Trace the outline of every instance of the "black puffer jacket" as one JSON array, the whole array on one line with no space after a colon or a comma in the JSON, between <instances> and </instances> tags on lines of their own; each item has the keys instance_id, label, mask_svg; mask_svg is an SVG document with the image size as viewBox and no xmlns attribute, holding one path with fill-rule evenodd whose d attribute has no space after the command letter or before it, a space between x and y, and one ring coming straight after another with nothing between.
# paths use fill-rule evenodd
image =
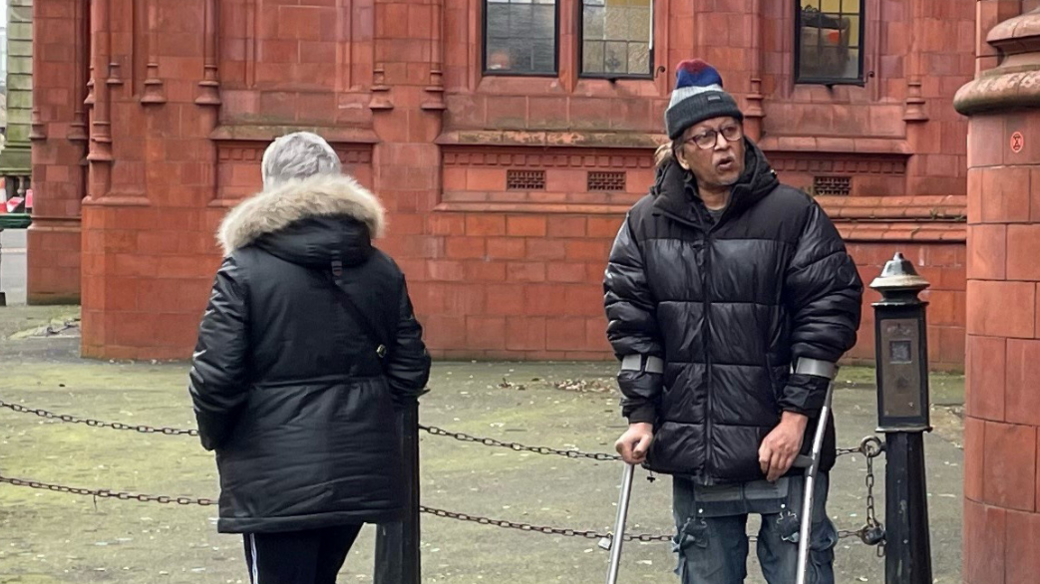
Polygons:
<instances>
[{"instance_id":1,"label":"black puffer jacket","mask_svg":"<svg viewBox=\"0 0 1040 584\"><path fill-rule=\"evenodd\" d=\"M400 515L404 495L393 398L420 394L427 381L431 364L408 295L403 274L389 256L372 247L370 234L377 234L383 226L383 211L376 198L349 178L336 176L291 183L250 198L229 214L220 231L227 256L219 270L202 324L190 374L190 388L203 446L216 452L221 487L218 529L222 532L296 531L336 525L388 521ZM390 351L381 365L374 341L336 298L331 264L338 258L343 264L341 285L372 323L383 330Z\"/></svg>"},{"instance_id":2,"label":"black puffer jacket","mask_svg":"<svg viewBox=\"0 0 1040 584\"><path fill-rule=\"evenodd\" d=\"M619 376L624 412L631 422L654 422L655 435L646 466L662 473L689 475L705 485L763 479L757 453L763 439L777 425L784 410L811 416L803 451L807 453L826 392L826 378L789 374L791 362L800 357L836 362L855 342L861 313L862 283L836 229L816 202L799 190L781 185L758 147L745 140L747 171L733 188L730 203L714 227L685 170L673 162L662 167L651 193L633 206L614 243L604 281L609 340L619 358L634 354L656 356L665 360L664 374L624 371ZM822 468L829 470L834 460L834 424L829 429Z\"/></svg>"}]
</instances>

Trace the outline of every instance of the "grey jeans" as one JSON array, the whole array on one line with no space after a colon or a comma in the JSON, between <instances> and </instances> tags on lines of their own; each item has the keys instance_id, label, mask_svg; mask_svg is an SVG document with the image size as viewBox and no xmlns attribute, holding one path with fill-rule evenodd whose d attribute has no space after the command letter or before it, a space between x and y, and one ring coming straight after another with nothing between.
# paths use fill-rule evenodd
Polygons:
<instances>
[{"instance_id":1,"label":"grey jeans","mask_svg":"<svg viewBox=\"0 0 1040 584\"><path fill-rule=\"evenodd\" d=\"M749 540L746 532L748 513L718 513L719 505L698 503L693 483L687 479L675 478L673 484L673 512L678 532L673 541L673 549L679 556L676 572L683 584L742 584L747 576L746 562L749 551ZM800 476L787 478L786 494L774 502L775 509L752 501L750 507L759 510L762 521L757 543L757 553L764 577L769 584L794 584L797 569L798 541L804 479ZM837 531L825 512L829 481L827 475L820 473L816 482L808 577L808 584L834 584L833 562Z\"/></svg>"}]
</instances>

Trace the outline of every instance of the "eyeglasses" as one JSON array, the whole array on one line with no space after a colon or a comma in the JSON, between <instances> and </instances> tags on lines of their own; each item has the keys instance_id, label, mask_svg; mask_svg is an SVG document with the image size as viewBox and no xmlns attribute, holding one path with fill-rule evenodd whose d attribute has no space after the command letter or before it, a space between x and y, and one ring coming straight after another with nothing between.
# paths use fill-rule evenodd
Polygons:
<instances>
[{"instance_id":1,"label":"eyeglasses","mask_svg":"<svg viewBox=\"0 0 1040 584\"><path fill-rule=\"evenodd\" d=\"M701 149L707 150L714 148L717 143L719 133L728 141L733 142L743 138L742 127L738 124L728 124L717 130L712 129L698 134L686 140L687 143L694 143Z\"/></svg>"}]
</instances>

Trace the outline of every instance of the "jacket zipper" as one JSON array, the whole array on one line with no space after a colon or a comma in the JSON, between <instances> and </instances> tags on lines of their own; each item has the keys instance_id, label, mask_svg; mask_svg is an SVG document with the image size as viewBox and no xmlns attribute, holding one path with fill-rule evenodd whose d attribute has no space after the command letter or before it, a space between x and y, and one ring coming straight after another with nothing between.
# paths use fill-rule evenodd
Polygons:
<instances>
[{"instance_id":1,"label":"jacket zipper","mask_svg":"<svg viewBox=\"0 0 1040 584\"><path fill-rule=\"evenodd\" d=\"M711 260L712 240L711 235L718 223L706 230L702 225L697 225L686 219L662 209L660 212L666 216L682 224L704 232L703 241L704 261L701 272L701 282L704 293L704 301L705 313L702 334L705 340L705 354L706 364L705 371L707 394L704 453L705 477L707 484L715 482L711 479L712 469L710 454L713 432L713 398L710 315L711 311L711 297L707 275L711 268Z\"/></svg>"},{"instance_id":2,"label":"jacket zipper","mask_svg":"<svg viewBox=\"0 0 1040 584\"><path fill-rule=\"evenodd\" d=\"M711 325L711 309L712 303L708 275L711 270L712 240L709 233L705 237L704 249L705 259L701 277L704 294L705 315L704 320L704 330L706 367L705 371L707 392L706 419L705 466L705 481L710 484L712 480L711 445L713 441L713 392Z\"/></svg>"}]
</instances>

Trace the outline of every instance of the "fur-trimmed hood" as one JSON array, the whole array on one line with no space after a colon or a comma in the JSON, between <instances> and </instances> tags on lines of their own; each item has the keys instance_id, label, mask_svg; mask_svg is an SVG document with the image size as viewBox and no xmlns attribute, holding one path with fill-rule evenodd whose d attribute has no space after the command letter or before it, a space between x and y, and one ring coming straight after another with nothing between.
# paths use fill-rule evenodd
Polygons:
<instances>
[{"instance_id":1,"label":"fur-trimmed hood","mask_svg":"<svg viewBox=\"0 0 1040 584\"><path fill-rule=\"evenodd\" d=\"M277 187L260 192L239 204L224 218L219 230L218 239L226 255L305 222L310 219L326 219L316 222L327 226L336 224L327 219L348 218L361 223L367 228L367 239L381 236L385 228L385 212L381 203L374 195L351 178L343 175L323 175L304 180L291 181Z\"/></svg>"}]
</instances>

